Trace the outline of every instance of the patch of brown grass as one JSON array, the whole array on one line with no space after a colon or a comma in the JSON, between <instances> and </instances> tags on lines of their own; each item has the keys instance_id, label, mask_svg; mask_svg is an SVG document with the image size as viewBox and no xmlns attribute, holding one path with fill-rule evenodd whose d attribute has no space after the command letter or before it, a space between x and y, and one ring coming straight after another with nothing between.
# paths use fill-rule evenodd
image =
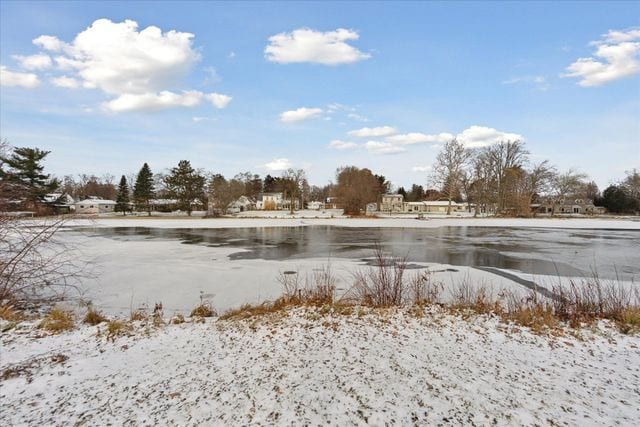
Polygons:
<instances>
[{"instance_id":1,"label":"patch of brown grass","mask_svg":"<svg viewBox=\"0 0 640 427\"><path fill-rule=\"evenodd\" d=\"M640 333L640 307L637 306L628 308L622 311L620 318L618 321L618 326L621 332L627 334L631 334Z\"/></svg>"},{"instance_id":2,"label":"patch of brown grass","mask_svg":"<svg viewBox=\"0 0 640 427\"><path fill-rule=\"evenodd\" d=\"M210 304L206 302L202 302L191 311L190 317L203 317L201 318L210 317L215 317L217 313Z\"/></svg>"},{"instance_id":3,"label":"patch of brown grass","mask_svg":"<svg viewBox=\"0 0 640 427\"><path fill-rule=\"evenodd\" d=\"M183 315L182 314L178 314L171 318L170 323L173 324L180 324L185 323L185 319Z\"/></svg>"},{"instance_id":4,"label":"patch of brown grass","mask_svg":"<svg viewBox=\"0 0 640 427\"><path fill-rule=\"evenodd\" d=\"M113 342L117 337L122 336L128 336L132 331L132 326L127 322L119 320L110 320L107 325L107 334L106 339Z\"/></svg>"},{"instance_id":5,"label":"patch of brown grass","mask_svg":"<svg viewBox=\"0 0 640 427\"><path fill-rule=\"evenodd\" d=\"M4 304L0 306L0 318L7 321L16 322L24 319L24 316L22 312L16 309L10 304Z\"/></svg>"},{"instance_id":6,"label":"patch of brown grass","mask_svg":"<svg viewBox=\"0 0 640 427\"><path fill-rule=\"evenodd\" d=\"M83 323L91 325L97 325L104 322L108 321L108 319L99 311L91 307L90 307L85 315L84 320L83 318Z\"/></svg>"},{"instance_id":7,"label":"patch of brown grass","mask_svg":"<svg viewBox=\"0 0 640 427\"><path fill-rule=\"evenodd\" d=\"M58 309L52 309L45 317L38 326L38 328L43 329L50 332L57 333L73 329L74 325L74 318L73 313L66 311Z\"/></svg>"},{"instance_id":8,"label":"patch of brown grass","mask_svg":"<svg viewBox=\"0 0 640 427\"><path fill-rule=\"evenodd\" d=\"M136 310L131 311L130 316L130 320L133 321L143 321L147 319L148 317L147 311L141 308Z\"/></svg>"}]
</instances>

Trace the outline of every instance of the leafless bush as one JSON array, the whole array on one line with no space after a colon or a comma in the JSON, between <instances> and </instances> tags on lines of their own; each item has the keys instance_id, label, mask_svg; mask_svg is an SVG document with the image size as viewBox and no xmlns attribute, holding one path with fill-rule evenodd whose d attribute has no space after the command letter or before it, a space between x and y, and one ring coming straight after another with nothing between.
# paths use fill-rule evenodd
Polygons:
<instances>
[{"instance_id":1,"label":"leafless bush","mask_svg":"<svg viewBox=\"0 0 640 427\"><path fill-rule=\"evenodd\" d=\"M427 271L417 273L410 278L408 287L410 296L413 303L417 305L428 305L435 304L440 302L440 295L443 290L444 292L444 285L441 283L434 282L431 277L431 273L427 269Z\"/></svg>"},{"instance_id":2,"label":"leafless bush","mask_svg":"<svg viewBox=\"0 0 640 427\"><path fill-rule=\"evenodd\" d=\"M281 272L277 278L282 287L282 297L286 303L312 304L314 305L333 304L335 297L336 285L337 281L331 270L330 265L326 265L319 269L314 271L311 276L307 275L303 277L297 272Z\"/></svg>"},{"instance_id":3,"label":"leafless bush","mask_svg":"<svg viewBox=\"0 0 640 427\"><path fill-rule=\"evenodd\" d=\"M30 220L0 214L0 301L6 300L18 303L43 302L64 298L71 291L79 292L79 280L86 272L87 265L74 256L73 248L56 238L56 234L61 230L66 220L62 218Z\"/></svg>"},{"instance_id":4,"label":"leafless bush","mask_svg":"<svg viewBox=\"0 0 640 427\"><path fill-rule=\"evenodd\" d=\"M602 281L595 274L593 278L581 282L571 281L566 285L560 283L553 286L552 290L556 297L553 301L554 312L560 319L574 323L585 322L605 318L620 321L625 313L631 308L637 308L640 304L640 291L621 282L612 280Z\"/></svg>"},{"instance_id":5,"label":"leafless bush","mask_svg":"<svg viewBox=\"0 0 640 427\"><path fill-rule=\"evenodd\" d=\"M477 312L486 313L500 311L500 304L499 299L495 296L492 288L483 284L473 285L468 277L461 280L452 287L453 308L460 308L471 309Z\"/></svg>"},{"instance_id":6,"label":"leafless bush","mask_svg":"<svg viewBox=\"0 0 640 427\"><path fill-rule=\"evenodd\" d=\"M374 252L374 266L368 269L354 272L354 284L350 292L357 302L364 305L379 307L383 307L398 306L402 305L406 296L407 283L405 281L405 273L407 266L406 258L400 258L388 255L384 253L381 247L377 246Z\"/></svg>"}]
</instances>

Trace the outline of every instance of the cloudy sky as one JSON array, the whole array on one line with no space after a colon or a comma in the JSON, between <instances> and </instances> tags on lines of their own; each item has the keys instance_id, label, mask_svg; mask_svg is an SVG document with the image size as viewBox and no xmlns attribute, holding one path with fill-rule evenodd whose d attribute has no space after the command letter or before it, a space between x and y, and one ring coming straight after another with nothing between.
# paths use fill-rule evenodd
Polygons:
<instances>
[{"instance_id":1,"label":"cloudy sky","mask_svg":"<svg viewBox=\"0 0 640 427\"><path fill-rule=\"evenodd\" d=\"M472 148L485 146L504 139L524 139L535 162L547 158L562 169L574 167L590 174L602 188L623 175L625 170L640 166L640 2L492 3L348 3L70 2L4 2L0 3L0 135L16 146L38 146L52 151L46 167L57 175L84 173L119 175L137 171L144 161L157 171L188 158L194 166L230 175L243 171L277 174L286 167L305 168L314 184L325 184L334 177L336 167L347 165L365 166L390 178L395 185L424 184L441 142L456 137Z\"/></svg>"}]
</instances>

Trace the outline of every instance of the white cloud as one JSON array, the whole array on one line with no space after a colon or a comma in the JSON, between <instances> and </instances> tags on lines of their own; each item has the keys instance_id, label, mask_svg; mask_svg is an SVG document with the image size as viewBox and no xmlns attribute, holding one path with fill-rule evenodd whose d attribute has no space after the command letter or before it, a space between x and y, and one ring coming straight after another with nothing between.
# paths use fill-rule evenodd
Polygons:
<instances>
[{"instance_id":1,"label":"white cloud","mask_svg":"<svg viewBox=\"0 0 640 427\"><path fill-rule=\"evenodd\" d=\"M544 91L548 90L550 86L546 78L547 77L536 75L529 75L525 76L515 77L502 81L502 84L508 85L519 84L524 84L533 85L537 90Z\"/></svg>"},{"instance_id":2,"label":"white cloud","mask_svg":"<svg viewBox=\"0 0 640 427\"><path fill-rule=\"evenodd\" d=\"M523 136L513 133L507 133L491 128L473 125L457 135L457 140L469 148L476 148L490 146L505 141L509 141L524 140Z\"/></svg>"},{"instance_id":3,"label":"white cloud","mask_svg":"<svg viewBox=\"0 0 640 427\"><path fill-rule=\"evenodd\" d=\"M360 129L349 131L348 133L350 136L362 138L375 137L382 137L391 135L396 133L396 129L392 127L388 126L383 126L377 127L372 128L366 127Z\"/></svg>"},{"instance_id":4,"label":"white cloud","mask_svg":"<svg viewBox=\"0 0 640 427\"><path fill-rule=\"evenodd\" d=\"M197 91L185 91L177 94L173 89L181 87L182 81L200 58L200 54L192 45L193 34L174 30L163 32L159 27L151 26L138 31L138 24L131 20L118 23L105 19L99 19L77 35L71 43L66 43L53 36L42 35L32 42L48 51L60 53L54 58L58 68L72 74L53 78L52 83L64 87L96 88L115 97L102 105L106 110L114 112L135 111L154 111L177 106L190 107L198 105L204 100L209 100L216 108L224 108L232 100L229 96L215 93L207 94Z\"/></svg>"},{"instance_id":5,"label":"white cloud","mask_svg":"<svg viewBox=\"0 0 640 427\"><path fill-rule=\"evenodd\" d=\"M640 73L640 29L634 28L624 31L610 30L602 39L591 43L596 49L592 57L580 58L566 68L568 72L561 77L574 77L582 79L577 83L582 87L599 86L609 82Z\"/></svg>"},{"instance_id":6,"label":"white cloud","mask_svg":"<svg viewBox=\"0 0 640 427\"><path fill-rule=\"evenodd\" d=\"M56 77L48 79L54 86L65 88L78 88L81 86L81 82L74 78L66 76Z\"/></svg>"},{"instance_id":7,"label":"white cloud","mask_svg":"<svg viewBox=\"0 0 640 427\"><path fill-rule=\"evenodd\" d=\"M454 135L447 133L443 133L430 135L421 133L408 133L406 134L402 134L390 136L386 138L387 141L394 144L403 145L411 145L419 143L443 143L448 141L454 138Z\"/></svg>"},{"instance_id":8,"label":"white cloud","mask_svg":"<svg viewBox=\"0 0 640 427\"><path fill-rule=\"evenodd\" d=\"M194 116L196 117L192 117L192 121L196 123L202 122L205 121L214 121L218 120L214 117L210 117Z\"/></svg>"},{"instance_id":9,"label":"white cloud","mask_svg":"<svg viewBox=\"0 0 640 427\"><path fill-rule=\"evenodd\" d=\"M206 94L205 93L204 98L211 102L216 108L221 109L225 108L229 103L232 99L232 97L230 96L217 93L209 93L211 94Z\"/></svg>"},{"instance_id":10,"label":"white cloud","mask_svg":"<svg viewBox=\"0 0 640 427\"><path fill-rule=\"evenodd\" d=\"M43 35L32 40L32 43L46 50L54 52L59 52L69 46L57 38L58 37Z\"/></svg>"},{"instance_id":11,"label":"white cloud","mask_svg":"<svg viewBox=\"0 0 640 427\"><path fill-rule=\"evenodd\" d=\"M263 167L271 171L282 171L288 169L292 167L292 165L289 159L283 158L279 158L271 161L263 165Z\"/></svg>"},{"instance_id":12,"label":"white cloud","mask_svg":"<svg viewBox=\"0 0 640 427\"><path fill-rule=\"evenodd\" d=\"M355 113L350 113L346 116L351 119L362 122L369 122L370 120L365 116Z\"/></svg>"},{"instance_id":13,"label":"white cloud","mask_svg":"<svg viewBox=\"0 0 640 427\"><path fill-rule=\"evenodd\" d=\"M406 151L406 149L402 147L397 146L387 142L373 141L367 141L364 145L367 150L372 154L397 154Z\"/></svg>"},{"instance_id":14,"label":"white cloud","mask_svg":"<svg viewBox=\"0 0 640 427\"><path fill-rule=\"evenodd\" d=\"M269 42L264 51L266 59L272 62L283 63L298 63L307 62L328 65L335 65L355 62L367 59L372 55L360 51L346 42L352 40L356 40L360 37L357 32L345 29L338 29L334 31L322 32L304 28L300 28L288 33L280 33L270 37Z\"/></svg>"},{"instance_id":15,"label":"white cloud","mask_svg":"<svg viewBox=\"0 0 640 427\"><path fill-rule=\"evenodd\" d=\"M417 172L422 173L430 172L432 168L431 166L413 166L412 169L413 172Z\"/></svg>"},{"instance_id":16,"label":"white cloud","mask_svg":"<svg viewBox=\"0 0 640 427\"><path fill-rule=\"evenodd\" d=\"M329 147L341 151L353 149L357 148L359 145L353 142L338 140L334 140L329 143Z\"/></svg>"},{"instance_id":17,"label":"white cloud","mask_svg":"<svg viewBox=\"0 0 640 427\"><path fill-rule=\"evenodd\" d=\"M316 117L321 114L323 110L319 108L309 108L303 107L295 110L286 111L280 114L280 121L287 123L296 122Z\"/></svg>"},{"instance_id":18,"label":"white cloud","mask_svg":"<svg viewBox=\"0 0 640 427\"><path fill-rule=\"evenodd\" d=\"M217 108L223 108L229 100L221 99L219 94L207 94L197 91L188 91L181 93L176 93L168 91L163 91L159 93L131 94L124 94L110 101L103 103L103 109L109 112L115 113L136 111L151 112L178 107L194 107L200 105L203 100L210 100Z\"/></svg>"},{"instance_id":19,"label":"white cloud","mask_svg":"<svg viewBox=\"0 0 640 427\"><path fill-rule=\"evenodd\" d=\"M50 68L52 66L53 62L50 56L45 54L37 54L28 56L17 55L13 55L13 58L19 63L20 67L29 70L42 70Z\"/></svg>"},{"instance_id":20,"label":"white cloud","mask_svg":"<svg viewBox=\"0 0 640 427\"><path fill-rule=\"evenodd\" d=\"M14 87L14 86L26 88L33 88L39 85L40 83L37 75L32 73L25 73L12 71L8 70L5 66L0 66L0 86Z\"/></svg>"}]
</instances>

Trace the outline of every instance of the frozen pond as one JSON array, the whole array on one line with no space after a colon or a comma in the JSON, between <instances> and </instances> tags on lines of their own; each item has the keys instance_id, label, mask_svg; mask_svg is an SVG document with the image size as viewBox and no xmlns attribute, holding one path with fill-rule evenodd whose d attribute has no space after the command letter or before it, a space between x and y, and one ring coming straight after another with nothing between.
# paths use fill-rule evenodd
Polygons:
<instances>
[{"instance_id":1,"label":"frozen pond","mask_svg":"<svg viewBox=\"0 0 640 427\"><path fill-rule=\"evenodd\" d=\"M380 245L386 252L406 258L416 267L432 267L439 265L477 277L482 274L474 267L492 267L535 276L591 277L595 271L601 279L637 280L640 274L640 230L610 230L531 228L455 227L425 228L359 228L316 225L303 227L214 228L145 228L141 227L77 228L65 232L65 238L82 248L82 252L97 265L97 273L87 284L89 297L113 310L124 310L140 302L151 303L155 300L175 301L174 308L181 309L194 304L200 292L215 296L216 305L222 309L245 302L276 296L278 292L277 274L285 270L306 271L330 263L343 279L343 286L348 286L349 272L367 263L376 245ZM499 277L490 278L485 275L482 280L501 282Z\"/></svg>"}]
</instances>

